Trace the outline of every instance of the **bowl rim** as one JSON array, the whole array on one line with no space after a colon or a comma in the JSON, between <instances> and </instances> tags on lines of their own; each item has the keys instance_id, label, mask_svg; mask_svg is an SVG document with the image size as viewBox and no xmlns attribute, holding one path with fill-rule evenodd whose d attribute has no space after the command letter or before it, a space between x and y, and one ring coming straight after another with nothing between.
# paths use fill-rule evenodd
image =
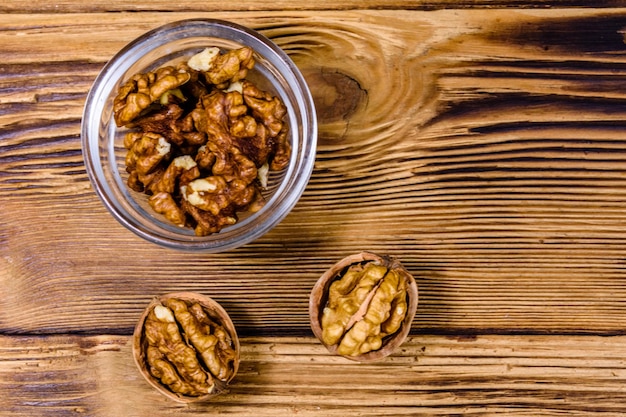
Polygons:
<instances>
[{"instance_id":1,"label":"bowl rim","mask_svg":"<svg viewBox=\"0 0 626 417\"><path fill-rule=\"evenodd\" d=\"M238 248L259 238L281 222L291 211L303 194L312 174L316 157L318 126L314 101L306 80L299 69L287 54L269 38L253 29L228 20L208 18L190 18L167 23L146 32L131 41L121 49L101 68L86 97L81 124L81 144L84 163L92 187L105 207L114 218L126 228L146 240L161 246L188 252L218 253ZM94 126L97 119L99 125L103 119L102 112L107 111L107 104L101 101L112 93L107 83L119 82L120 77L110 75L123 68L122 77L127 76L130 68L138 60L130 58L135 54L143 56L141 49L148 43L153 48L163 47L169 41L158 41L163 34L174 34L191 31L189 38L213 38L244 45L246 40L252 40L262 46L267 54L273 55L288 72L288 78L296 83L291 86L295 99L295 104L285 103L298 118L298 126L290 126L292 138L295 133L301 142L300 156L292 156L292 161L286 169L290 174L283 178L278 186L278 192L290 185L296 192L282 193L276 192L271 201L280 211L261 210L231 227L205 237L198 237L191 234L177 234L172 227L166 233L161 226L151 227L155 222L149 221L150 227L135 219L133 215L126 212L120 205L125 203L124 198L118 198L106 179L103 166L108 159L109 150L101 151L100 146L101 126ZM227 29L227 35L215 32ZM267 57L253 47L259 56ZM242 226L250 226L244 233ZM260 219L258 223L253 224L253 219Z\"/></svg>"}]
</instances>

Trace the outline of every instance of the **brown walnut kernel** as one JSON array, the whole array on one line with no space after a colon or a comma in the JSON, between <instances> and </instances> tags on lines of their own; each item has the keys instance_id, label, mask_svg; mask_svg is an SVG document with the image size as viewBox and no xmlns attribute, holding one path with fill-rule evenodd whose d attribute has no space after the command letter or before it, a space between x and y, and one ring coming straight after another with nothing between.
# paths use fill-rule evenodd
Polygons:
<instances>
[{"instance_id":1,"label":"brown walnut kernel","mask_svg":"<svg viewBox=\"0 0 626 417\"><path fill-rule=\"evenodd\" d=\"M248 47L241 48L229 51L223 54L217 54L211 63L207 71L204 72L204 76L209 84L221 86L226 86L230 83L244 79L246 77L248 70L252 69L254 65L253 50Z\"/></svg>"},{"instance_id":2,"label":"brown walnut kernel","mask_svg":"<svg viewBox=\"0 0 626 417\"><path fill-rule=\"evenodd\" d=\"M239 213L254 213L263 207L265 200L262 192L267 186L268 171L280 171L287 167L291 154L287 124L283 121L287 111L281 100L245 79L255 63L252 49L246 47L224 52L216 48L208 48L176 66L168 66L143 74L136 74L120 88L114 102L114 117L118 126L133 129L125 135L127 183L132 190L150 195L148 201L153 210L178 226L192 228L199 237L209 235L237 222Z\"/></svg>"},{"instance_id":3,"label":"brown walnut kernel","mask_svg":"<svg viewBox=\"0 0 626 417\"><path fill-rule=\"evenodd\" d=\"M133 347L136 363L148 381L167 396L179 401L188 402L208 399L225 391L227 385L234 377L238 369L239 357L239 344L233 325L225 311L209 298L191 293L172 293L154 300L146 310L135 330Z\"/></svg>"},{"instance_id":4,"label":"brown walnut kernel","mask_svg":"<svg viewBox=\"0 0 626 417\"><path fill-rule=\"evenodd\" d=\"M330 351L350 359L362 361L379 359L389 354L402 343L408 334L417 305L417 286L413 277L396 259L365 252L345 258L336 264L321 277L311 292L310 305L311 326L315 334Z\"/></svg>"},{"instance_id":5,"label":"brown walnut kernel","mask_svg":"<svg viewBox=\"0 0 626 417\"><path fill-rule=\"evenodd\" d=\"M115 120L119 127L130 123L153 103L167 92L175 89L190 80L190 73L180 72L175 67L167 66L159 69L153 72L149 72L144 74L136 74L122 86L114 100L113 108Z\"/></svg>"}]
</instances>

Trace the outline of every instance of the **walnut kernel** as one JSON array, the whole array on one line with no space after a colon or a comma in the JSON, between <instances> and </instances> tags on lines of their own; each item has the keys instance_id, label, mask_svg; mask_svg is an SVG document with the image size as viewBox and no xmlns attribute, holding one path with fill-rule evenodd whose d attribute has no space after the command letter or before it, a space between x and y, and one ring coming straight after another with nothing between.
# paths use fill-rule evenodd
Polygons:
<instances>
[{"instance_id":1,"label":"walnut kernel","mask_svg":"<svg viewBox=\"0 0 626 417\"><path fill-rule=\"evenodd\" d=\"M135 329L133 347L135 361L147 381L168 397L181 402L189 402L206 400L225 391L237 372L239 364L239 344L233 324L225 311L210 298L191 293L171 293L155 299L145 311Z\"/></svg>"},{"instance_id":2,"label":"walnut kernel","mask_svg":"<svg viewBox=\"0 0 626 417\"><path fill-rule=\"evenodd\" d=\"M311 292L309 309L312 330L322 343L332 352L353 360L366 361L379 359L388 355L403 342L408 335L417 305L417 285L414 278L395 258L383 257L367 252L363 252L343 259L327 271L318 281Z\"/></svg>"}]
</instances>

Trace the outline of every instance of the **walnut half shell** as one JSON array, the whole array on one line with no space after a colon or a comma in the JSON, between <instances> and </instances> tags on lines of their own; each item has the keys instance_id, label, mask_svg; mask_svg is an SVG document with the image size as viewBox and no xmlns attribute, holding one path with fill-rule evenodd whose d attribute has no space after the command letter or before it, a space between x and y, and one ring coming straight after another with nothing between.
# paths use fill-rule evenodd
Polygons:
<instances>
[{"instance_id":1,"label":"walnut half shell","mask_svg":"<svg viewBox=\"0 0 626 417\"><path fill-rule=\"evenodd\" d=\"M368 252L364 252L343 258L323 274L313 288L310 295L309 310L311 327L315 335L330 352L355 361L373 361L381 359L389 355L402 344L409 334L418 303L418 289L414 277L393 257L381 256Z\"/></svg>"},{"instance_id":2,"label":"walnut half shell","mask_svg":"<svg viewBox=\"0 0 626 417\"><path fill-rule=\"evenodd\" d=\"M165 396L176 401L185 403L205 401L227 391L227 387L237 373L240 359L240 345L233 323L225 310L216 302L210 298L199 294L187 292L165 294L154 299L145 310L135 328L133 339L133 357L141 373L150 384Z\"/></svg>"}]
</instances>

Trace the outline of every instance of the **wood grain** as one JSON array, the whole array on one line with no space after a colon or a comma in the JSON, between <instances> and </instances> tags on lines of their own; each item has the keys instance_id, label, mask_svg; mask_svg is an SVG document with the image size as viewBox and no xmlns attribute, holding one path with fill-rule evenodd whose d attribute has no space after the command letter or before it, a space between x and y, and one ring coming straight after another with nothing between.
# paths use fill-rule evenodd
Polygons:
<instances>
[{"instance_id":1,"label":"wood grain","mask_svg":"<svg viewBox=\"0 0 626 417\"><path fill-rule=\"evenodd\" d=\"M281 415L316 416L436 416L440 415L487 416L500 414L526 416L618 416L626 413L626 396L623 387L626 382L626 338L530 336L503 337L487 336L471 339L424 336L410 338L397 354L375 364L358 364L330 354L315 340L308 338L250 338L242 340L242 363L229 392L213 399L210 403L188 406L173 402L155 391L140 375L132 360L130 341L127 336L0 337L0 390L4 393L2 415L21 416L103 416L188 415L272 416Z\"/></svg>"},{"instance_id":2,"label":"wood grain","mask_svg":"<svg viewBox=\"0 0 626 417\"><path fill-rule=\"evenodd\" d=\"M226 3L214 0L197 1L191 0L168 1L164 0L145 1L145 0L131 2L118 0L107 1L101 0L93 0L89 2L85 2L78 0L67 0L57 1L53 3L36 1L32 2L25 2L17 0L4 0L0 6L0 12L7 13L46 13L121 12L164 11L193 12L254 11L260 10L269 11L302 10L343 10L362 9L385 10L393 9L406 10L472 9L489 8L528 8L532 9L557 8L611 8L624 6L620 0L598 0L591 4L587 1L581 0L463 0L459 1L449 0L419 0L415 1L397 0L319 0L304 2L285 0L279 0L271 2L265 2L254 0L244 0Z\"/></svg>"},{"instance_id":3,"label":"wood grain","mask_svg":"<svg viewBox=\"0 0 626 417\"><path fill-rule=\"evenodd\" d=\"M620 1L471 0L262 2L166 1L6 1L0 4L0 410L0 416L179 416L183 415L280 416L622 416L626 414L626 278L626 92L626 10ZM277 228L245 247L218 255L180 253L155 246L133 235L108 214L89 184L81 153L80 126L85 97L99 70L120 48L144 32L168 22L197 17L228 19L255 28L275 41L299 66L312 89L318 113L319 141L314 173L301 201ZM212 297L228 311L242 340L242 364L230 392L207 405L187 407L163 398L144 381L132 362L130 335L142 311L154 296L175 291L196 291ZM410 337L395 354L376 364L360 364L329 354L309 331L308 294L320 275L342 257L364 250L397 256L418 281L420 301Z\"/></svg>"},{"instance_id":4,"label":"wood grain","mask_svg":"<svg viewBox=\"0 0 626 417\"><path fill-rule=\"evenodd\" d=\"M0 202L0 280L7 296L0 298L0 327L4 333L98 333L129 334L141 310L154 295L172 291L199 291L223 303L243 335L310 335L307 312L308 293L319 276L340 257L363 250L395 255L419 278L420 302L413 333L462 334L624 334L626 287L624 278L626 177L626 108L624 104L626 10L621 10L435 11L266 12L0 15L0 43L3 47L3 63L0 67ZM226 18L251 26L270 37L293 58L311 83L320 117L319 150L312 180L297 207L275 230L246 247L220 255L186 254L159 248L140 240L114 221L91 190L82 162L79 133L84 98L98 70L119 48L143 32L164 23L190 17Z\"/></svg>"}]
</instances>

